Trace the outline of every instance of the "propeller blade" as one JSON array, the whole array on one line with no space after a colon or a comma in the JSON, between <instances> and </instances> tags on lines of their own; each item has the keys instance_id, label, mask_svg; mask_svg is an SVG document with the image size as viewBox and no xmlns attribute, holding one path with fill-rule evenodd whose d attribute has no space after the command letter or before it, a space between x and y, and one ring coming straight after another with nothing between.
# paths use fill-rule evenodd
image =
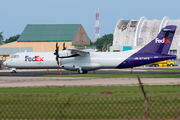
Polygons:
<instances>
[{"instance_id":1,"label":"propeller blade","mask_svg":"<svg viewBox=\"0 0 180 120\"><path fill-rule=\"evenodd\" d=\"M58 42L56 42L56 49L58 46Z\"/></svg>"},{"instance_id":2,"label":"propeller blade","mask_svg":"<svg viewBox=\"0 0 180 120\"><path fill-rule=\"evenodd\" d=\"M58 66L59 66L59 61L57 55L56 57L56 61Z\"/></svg>"},{"instance_id":3,"label":"propeller blade","mask_svg":"<svg viewBox=\"0 0 180 120\"><path fill-rule=\"evenodd\" d=\"M56 48L54 54L55 55L57 55L59 50L58 43L57 41L56 43Z\"/></svg>"},{"instance_id":4,"label":"propeller blade","mask_svg":"<svg viewBox=\"0 0 180 120\"><path fill-rule=\"evenodd\" d=\"M58 53L59 49L58 42L56 42L56 47L54 55L56 55L56 59L55 57L58 67L59 65L59 61L58 57L59 59L59 54Z\"/></svg>"},{"instance_id":5,"label":"propeller blade","mask_svg":"<svg viewBox=\"0 0 180 120\"><path fill-rule=\"evenodd\" d=\"M61 50L66 50L65 44L65 40L63 44L63 49Z\"/></svg>"}]
</instances>

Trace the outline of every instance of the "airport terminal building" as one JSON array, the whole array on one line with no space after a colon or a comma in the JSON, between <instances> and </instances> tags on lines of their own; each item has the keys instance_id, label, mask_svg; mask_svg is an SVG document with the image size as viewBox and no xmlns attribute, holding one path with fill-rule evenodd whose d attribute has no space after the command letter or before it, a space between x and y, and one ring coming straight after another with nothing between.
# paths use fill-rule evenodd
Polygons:
<instances>
[{"instance_id":1,"label":"airport terminal building","mask_svg":"<svg viewBox=\"0 0 180 120\"><path fill-rule=\"evenodd\" d=\"M170 20L170 18L166 16L161 20L155 20L157 19L152 20L149 20L145 17L141 17L140 20L127 20L119 19L115 27L113 38L113 44L110 48L110 51L113 52L120 52L133 49L139 48L145 45L155 38L156 38L161 29L168 25L177 25L177 27L173 40L169 53L170 54L178 55L177 56L177 58L180 59L180 21L179 19L175 20Z\"/></svg>"}]
</instances>

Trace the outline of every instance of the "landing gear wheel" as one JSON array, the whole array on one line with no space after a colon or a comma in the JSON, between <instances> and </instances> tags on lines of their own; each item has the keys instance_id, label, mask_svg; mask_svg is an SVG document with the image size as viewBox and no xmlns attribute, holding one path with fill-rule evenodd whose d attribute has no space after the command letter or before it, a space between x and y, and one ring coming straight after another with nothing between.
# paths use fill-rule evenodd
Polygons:
<instances>
[{"instance_id":1,"label":"landing gear wheel","mask_svg":"<svg viewBox=\"0 0 180 120\"><path fill-rule=\"evenodd\" d=\"M78 70L78 73L81 74L87 74L89 72L85 70Z\"/></svg>"},{"instance_id":2,"label":"landing gear wheel","mask_svg":"<svg viewBox=\"0 0 180 120\"><path fill-rule=\"evenodd\" d=\"M14 70L10 73L17 73L16 70Z\"/></svg>"},{"instance_id":3,"label":"landing gear wheel","mask_svg":"<svg viewBox=\"0 0 180 120\"><path fill-rule=\"evenodd\" d=\"M87 74L89 72L84 70L83 73L83 74Z\"/></svg>"},{"instance_id":4,"label":"landing gear wheel","mask_svg":"<svg viewBox=\"0 0 180 120\"><path fill-rule=\"evenodd\" d=\"M78 73L81 74L82 74L82 70L78 70Z\"/></svg>"}]
</instances>

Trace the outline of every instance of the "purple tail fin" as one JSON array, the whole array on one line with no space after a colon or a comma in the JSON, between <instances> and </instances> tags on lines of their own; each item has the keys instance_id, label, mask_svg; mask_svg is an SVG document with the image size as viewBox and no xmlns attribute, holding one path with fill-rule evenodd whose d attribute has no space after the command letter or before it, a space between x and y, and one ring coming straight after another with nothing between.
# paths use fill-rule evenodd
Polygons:
<instances>
[{"instance_id":1,"label":"purple tail fin","mask_svg":"<svg viewBox=\"0 0 180 120\"><path fill-rule=\"evenodd\" d=\"M168 54L168 52L172 43L173 37L177 26L169 25L171 26L166 26L164 29L163 27L157 37L141 49L137 52L142 53L157 53L164 54Z\"/></svg>"}]
</instances>

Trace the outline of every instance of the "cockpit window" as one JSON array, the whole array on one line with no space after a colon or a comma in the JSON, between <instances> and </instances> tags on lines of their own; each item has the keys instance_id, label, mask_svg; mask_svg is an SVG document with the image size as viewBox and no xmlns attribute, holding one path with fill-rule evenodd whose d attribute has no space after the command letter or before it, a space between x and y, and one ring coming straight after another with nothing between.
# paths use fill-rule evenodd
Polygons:
<instances>
[{"instance_id":1,"label":"cockpit window","mask_svg":"<svg viewBox=\"0 0 180 120\"><path fill-rule=\"evenodd\" d=\"M16 58L19 58L19 55L16 55Z\"/></svg>"},{"instance_id":2,"label":"cockpit window","mask_svg":"<svg viewBox=\"0 0 180 120\"><path fill-rule=\"evenodd\" d=\"M10 58L14 58L16 56L14 55Z\"/></svg>"},{"instance_id":3,"label":"cockpit window","mask_svg":"<svg viewBox=\"0 0 180 120\"><path fill-rule=\"evenodd\" d=\"M19 55L14 55L10 58L19 58Z\"/></svg>"}]
</instances>

